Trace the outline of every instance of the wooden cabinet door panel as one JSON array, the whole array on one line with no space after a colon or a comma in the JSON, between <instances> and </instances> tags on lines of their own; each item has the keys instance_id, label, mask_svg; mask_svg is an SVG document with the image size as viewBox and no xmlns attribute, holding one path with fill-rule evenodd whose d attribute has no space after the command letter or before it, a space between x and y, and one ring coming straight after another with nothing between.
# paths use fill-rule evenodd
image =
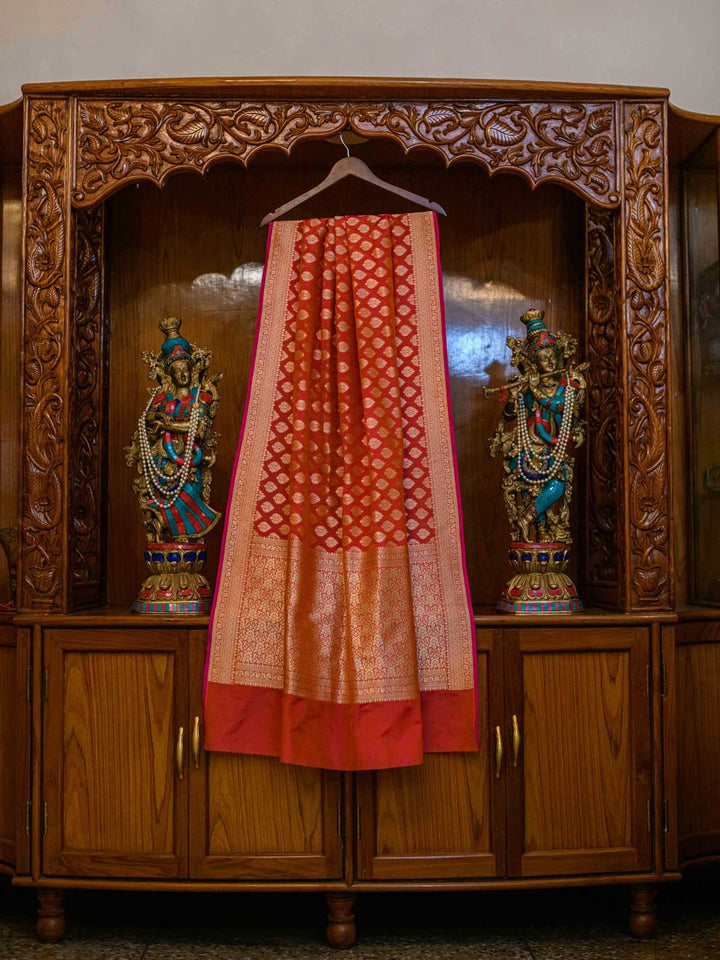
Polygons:
<instances>
[{"instance_id":1,"label":"wooden cabinet door panel","mask_svg":"<svg viewBox=\"0 0 720 960\"><path fill-rule=\"evenodd\" d=\"M0 861L15 866L16 814L16 780L23 754L22 745L18 743L17 719L18 703L16 676L16 644L15 627L1 625L0 630L0 845Z\"/></svg>"},{"instance_id":2,"label":"wooden cabinet door panel","mask_svg":"<svg viewBox=\"0 0 720 960\"><path fill-rule=\"evenodd\" d=\"M511 876L539 876L638 871L652 868L652 850L648 816L651 787L650 702L647 693L649 638L646 628L610 627L509 630L506 657L509 734L513 715L517 718L520 746L517 766L508 765L509 867Z\"/></svg>"},{"instance_id":3,"label":"wooden cabinet door panel","mask_svg":"<svg viewBox=\"0 0 720 960\"><path fill-rule=\"evenodd\" d=\"M495 877L505 873L505 800L503 771L496 777L496 727L501 724L503 680L500 630L477 630L480 751L472 754L426 754L423 765L357 774L357 843L358 877L362 879L393 879Z\"/></svg>"},{"instance_id":4,"label":"wooden cabinet door panel","mask_svg":"<svg viewBox=\"0 0 720 960\"><path fill-rule=\"evenodd\" d=\"M195 878L211 879L333 879L342 876L341 803L341 773L280 763L276 758L205 751L202 747L202 687L206 641L205 632L191 633L191 725L194 731L197 723L197 756L194 745L190 774L190 875Z\"/></svg>"},{"instance_id":5,"label":"wooden cabinet door panel","mask_svg":"<svg viewBox=\"0 0 720 960\"><path fill-rule=\"evenodd\" d=\"M48 699L44 706L44 737L43 794L47 809L47 831L43 843L43 870L44 874L133 877L181 877L187 874L187 788L179 778L177 750L179 728L184 726L184 741L187 745L187 673L186 636L183 631L117 629L87 630L46 630L44 651L48 680ZM187 771L187 756L182 763L183 780Z\"/></svg>"},{"instance_id":6,"label":"wooden cabinet door panel","mask_svg":"<svg viewBox=\"0 0 720 960\"><path fill-rule=\"evenodd\" d=\"M656 775L661 786L660 806L655 802L656 822L662 821L661 849L662 857L662 866L665 871L677 870L679 865L677 790L678 775L677 768L677 702L676 679L676 642L674 626L664 625L652 632L657 632L660 651L660 669L656 672L655 685L660 693L653 702L659 711L659 716L653 716L653 736L658 738L654 745Z\"/></svg>"},{"instance_id":7,"label":"wooden cabinet door panel","mask_svg":"<svg viewBox=\"0 0 720 960\"><path fill-rule=\"evenodd\" d=\"M720 851L720 623L681 623L676 628L676 684L678 739L677 743L679 851L681 861L703 856L717 855Z\"/></svg>"}]
</instances>

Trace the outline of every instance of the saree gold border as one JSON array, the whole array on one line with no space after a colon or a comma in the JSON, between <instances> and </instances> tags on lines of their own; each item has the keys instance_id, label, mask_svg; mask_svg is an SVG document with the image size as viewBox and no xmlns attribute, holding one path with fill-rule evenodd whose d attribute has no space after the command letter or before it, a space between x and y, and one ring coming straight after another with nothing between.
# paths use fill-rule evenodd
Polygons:
<instances>
[{"instance_id":1,"label":"saree gold border","mask_svg":"<svg viewBox=\"0 0 720 960\"><path fill-rule=\"evenodd\" d=\"M255 603L263 608L262 629L264 650L283 647L286 616L283 604L274 603L275 598L282 596L288 579L292 580L301 566L308 565L340 594L345 590L351 629L359 641L362 630L357 613L363 609L362 589L353 588L352 582L366 570L379 573L376 602L380 609L397 611L397 583L392 570L402 570L407 576L413 568L432 566L430 596L423 601L432 605L435 595L440 604L441 588L435 544L376 545L367 549L351 548L344 551L329 552L321 547L304 545L301 555L298 551L301 542L294 538L288 540L252 534L251 551L255 566L255 582L247 585ZM442 649L443 662L438 664L439 656L431 659L439 666L424 669L420 679L415 660L403 659L404 671L396 661L388 671L386 661L375 662L372 643L365 647L361 642L355 652L354 667L345 677L330 669L330 664L288 657L281 663L273 663L270 656L258 656L258 645L252 638L252 625L245 623L250 635L243 645L242 664L236 664L234 682L246 685L283 689L290 695L338 703L378 702L416 699L420 690L447 690L446 645ZM408 608L406 620L412 620L413 610ZM319 606L315 611L320 621L323 611Z\"/></svg>"},{"instance_id":2,"label":"saree gold border","mask_svg":"<svg viewBox=\"0 0 720 960\"><path fill-rule=\"evenodd\" d=\"M211 657L208 675L211 681L228 683L234 681L236 640L251 555L251 544L254 512L270 427L288 304L290 278L292 274L294 241L297 221L287 221L274 224L269 253L269 265L266 272L250 396L241 448L233 479L232 494L228 507L228 522L212 630Z\"/></svg>"},{"instance_id":3,"label":"saree gold border","mask_svg":"<svg viewBox=\"0 0 720 960\"><path fill-rule=\"evenodd\" d=\"M446 378L436 241L435 218L431 212L409 216L411 228L422 399L425 420L431 490L436 528L436 544L447 627L448 690L471 689L474 685L473 644L473 626L466 593L459 519L459 504L457 495Z\"/></svg>"}]
</instances>

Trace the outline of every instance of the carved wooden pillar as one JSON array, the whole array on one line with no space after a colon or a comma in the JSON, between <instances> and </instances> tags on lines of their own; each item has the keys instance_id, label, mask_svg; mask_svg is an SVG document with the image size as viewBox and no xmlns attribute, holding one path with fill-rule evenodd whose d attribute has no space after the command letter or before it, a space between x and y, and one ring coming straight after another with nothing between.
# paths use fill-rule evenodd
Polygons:
<instances>
[{"instance_id":1,"label":"carved wooden pillar","mask_svg":"<svg viewBox=\"0 0 720 960\"><path fill-rule=\"evenodd\" d=\"M622 412L617 438L620 464L618 494L620 514L619 535L621 607L627 610L671 609L673 602L673 587L670 527L671 520L668 363L667 220L667 173L664 162L666 131L666 103L658 102L627 102L623 103L622 146L623 189L621 215L621 234L617 245L624 270L619 289L623 320Z\"/></svg>"},{"instance_id":2,"label":"carved wooden pillar","mask_svg":"<svg viewBox=\"0 0 720 960\"><path fill-rule=\"evenodd\" d=\"M589 605L598 604L616 607L618 603L618 468L617 429L620 410L618 399L621 359L618 347L619 334L618 313L615 295L616 281L614 242L616 217L613 212L587 205L586 212L586 349L589 363L587 401L587 463L586 508L587 524L585 569L586 573L585 598Z\"/></svg>"},{"instance_id":3,"label":"carved wooden pillar","mask_svg":"<svg viewBox=\"0 0 720 960\"><path fill-rule=\"evenodd\" d=\"M105 491L107 418L104 414L107 383L107 340L104 322L104 206L97 206L86 210L77 211L73 217L75 254L72 305L72 323L70 389L72 443L69 470L69 487L70 507L68 566L70 607L74 608L102 604L105 597Z\"/></svg>"},{"instance_id":4,"label":"carved wooden pillar","mask_svg":"<svg viewBox=\"0 0 720 960\"><path fill-rule=\"evenodd\" d=\"M103 327L103 207L74 212L70 205L73 124L68 101L63 99L29 100L26 121L26 165L27 191L24 244L23 496L19 588L19 609L41 609L58 612L102 602L104 586L102 529L103 473L102 410L105 381L105 335Z\"/></svg>"},{"instance_id":5,"label":"carved wooden pillar","mask_svg":"<svg viewBox=\"0 0 720 960\"><path fill-rule=\"evenodd\" d=\"M68 364L68 314L71 256L69 236L70 206L69 113L66 99L31 99L27 102L26 123L24 258L24 317L22 530L18 580L19 608L61 611L67 608L68 450L69 445Z\"/></svg>"}]
</instances>

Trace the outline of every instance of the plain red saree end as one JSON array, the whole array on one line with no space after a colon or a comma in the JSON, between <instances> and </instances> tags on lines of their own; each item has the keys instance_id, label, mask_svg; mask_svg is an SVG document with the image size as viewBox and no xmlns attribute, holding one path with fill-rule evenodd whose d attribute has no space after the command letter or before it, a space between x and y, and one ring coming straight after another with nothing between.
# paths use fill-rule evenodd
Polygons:
<instances>
[{"instance_id":1,"label":"plain red saree end","mask_svg":"<svg viewBox=\"0 0 720 960\"><path fill-rule=\"evenodd\" d=\"M478 750L474 726L474 691L434 691L423 693L419 700L349 704L320 701L286 694L278 689L217 683L208 681L205 715L205 748L214 751L272 756L286 763L337 770L369 770L422 764L425 752L468 752Z\"/></svg>"}]
</instances>

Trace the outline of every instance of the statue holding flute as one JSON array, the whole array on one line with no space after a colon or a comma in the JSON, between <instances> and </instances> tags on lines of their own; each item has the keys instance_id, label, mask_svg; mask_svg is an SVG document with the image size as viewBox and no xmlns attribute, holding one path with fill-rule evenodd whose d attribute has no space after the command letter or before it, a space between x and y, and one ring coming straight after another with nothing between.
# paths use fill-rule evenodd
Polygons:
<instances>
[{"instance_id":1,"label":"statue holding flute","mask_svg":"<svg viewBox=\"0 0 720 960\"><path fill-rule=\"evenodd\" d=\"M490 442L491 457L502 456L504 467L503 494L511 529L510 562L514 572L498 604L499 611L518 613L570 613L583 609L575 587L567 572L571 540L570 517L574 461L570 451L584 441L584 426L580 414L585 395L587 363L576 364L577 340L564 332L552 333L546 328L543 310L532 309L520 317L527 330L525 339L508 337L507 344L512 351L512 364L520 372L499 388L484 388L484 396L497 396L504 404L501 422Z\"/></svg>"}]
</instances>

